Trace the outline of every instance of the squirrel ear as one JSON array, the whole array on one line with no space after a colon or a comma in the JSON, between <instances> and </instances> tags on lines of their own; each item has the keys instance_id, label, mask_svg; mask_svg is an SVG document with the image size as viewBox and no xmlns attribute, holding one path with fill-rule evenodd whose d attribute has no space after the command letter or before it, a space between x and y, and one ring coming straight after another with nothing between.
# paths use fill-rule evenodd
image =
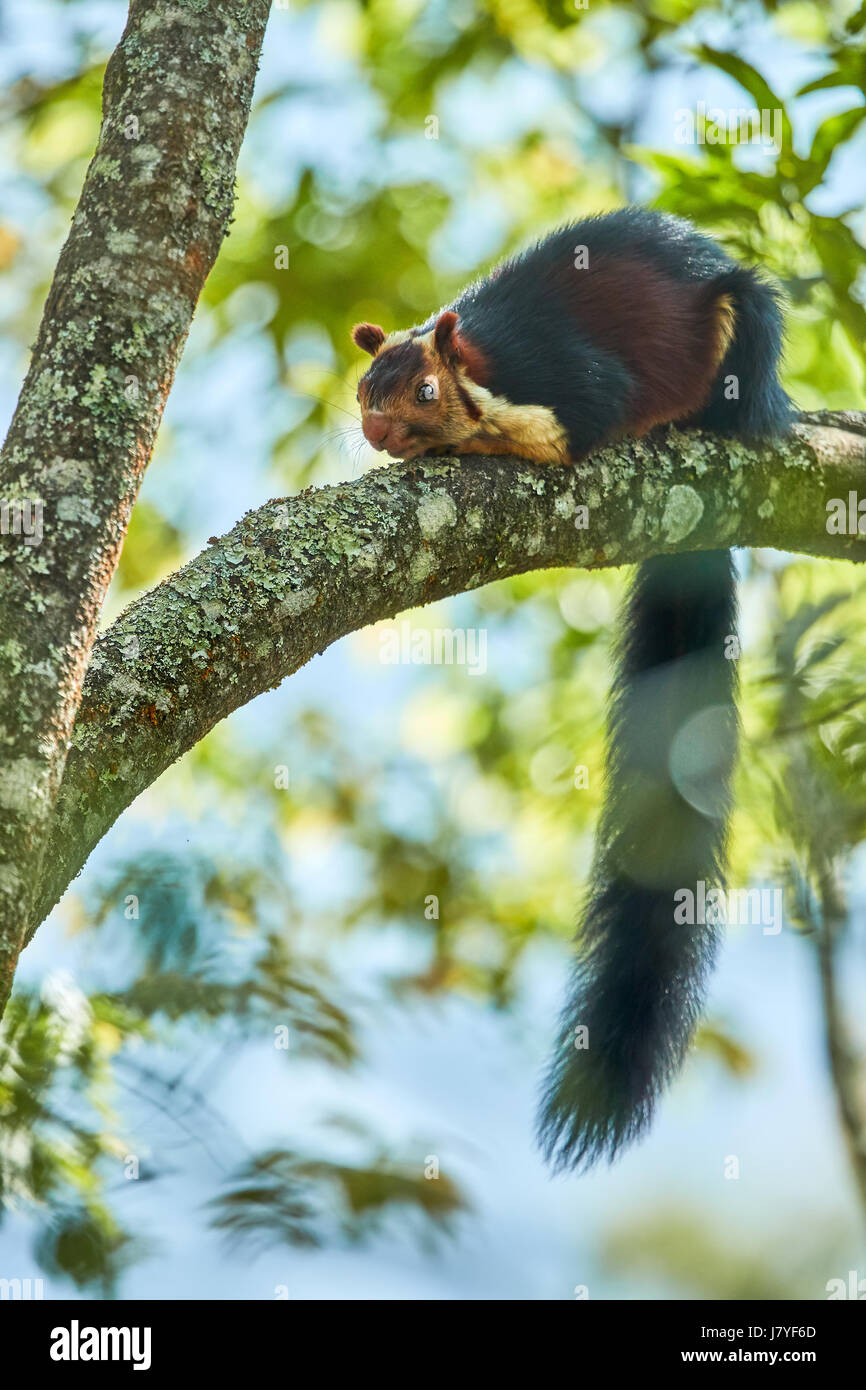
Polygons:
<instances>
[{"instance_id":1,"label":"squirrel ear","mask_svg":"<svg viewBox=\"0 0 866 1390\"><path fill-rule=\"evenodd\" d=\"M459 356L459 347L456 337L456 332L459 316L455 311L447 310L440 314L434 329L434 342L436 349L441 357L446 360L452 360Z\"/></svg>"},{"instance_id":2,"label":"squirrel ear","mask_svg":"<svg viewBox=\"0 0 866 1390\"><path fill-rule=\"evenodd\" d=\"M380 326L370 323L357 323L352 330L352 339L357 346L374 357L386 339L384 331Z\"/></svg>"}]
</instances>

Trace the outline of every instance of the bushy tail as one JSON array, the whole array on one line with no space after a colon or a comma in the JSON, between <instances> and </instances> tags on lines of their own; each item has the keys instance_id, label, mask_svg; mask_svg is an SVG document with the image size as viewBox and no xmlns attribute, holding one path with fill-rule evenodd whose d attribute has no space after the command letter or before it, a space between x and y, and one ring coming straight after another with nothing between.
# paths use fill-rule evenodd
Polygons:
<instances>
[{"instance_id":1,"label":"bushy tail","mask_svg":"<svg viewBox=\"0 0 866 1390\"><path fill-rule=\"evenodd\" d=\"M701 892L722 885L730 779L736 754L735 665L728 645L735 632L735 591L731 555L725 551L653 559L640 565L624 618L609 732L607 800L602 814L590 893L579 934L580 950L543 1099L539 1139L555 1167L582 1167L615 1153L647 1127L656 1097L681 1066L702 1007L704 983L717 946L715 929L696 920ZM736 267L708 286L708 293L734 307L734 329L710 399L697 423L716 432L756 437L784 432L793 410L776 377L783 325L775 294L754 271ZM689 893L695 910L689 923Z\"/></svg>"},{"instance_id":2,"label":"bushy tail","mask_svg":"<svg viewBox=\"0 0 866 1390\"><path fill-rule=\"evenodd\" d=\"M579 937L581 947L543 1100L539 1137L548 1158L558 1167L579 1167L614 1153L648 1126L656 1096L681 1065L701 1008L704 979L715 952L713 927L676 921L678 889L699 893L698 884L720 885L730 778L736 747L735 662L725 658L725 641L735 630L735 595L731 558L727 551L651 559L640 566L625 614L609 734L607 797L599 829L592 885Z\"/></svg>"}]
</instances>

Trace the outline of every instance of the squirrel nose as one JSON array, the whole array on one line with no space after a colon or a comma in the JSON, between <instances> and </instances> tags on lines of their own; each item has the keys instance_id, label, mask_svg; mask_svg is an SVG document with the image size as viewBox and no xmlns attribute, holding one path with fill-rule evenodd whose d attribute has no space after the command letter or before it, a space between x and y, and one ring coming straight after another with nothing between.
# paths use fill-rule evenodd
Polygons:
<instances>
[{"instance_id":1,"label":"squirrel nose","mask_svg":"<svg viewBox=\"0 0 866 1390\"><path fill-rule=\"evenodd\" d=\"M368 442L376 448L381 448L389 429L390 423L388 418L384 413L376 411L366 413L362 423L363 432Z\"/></svg>"}]
</instances>

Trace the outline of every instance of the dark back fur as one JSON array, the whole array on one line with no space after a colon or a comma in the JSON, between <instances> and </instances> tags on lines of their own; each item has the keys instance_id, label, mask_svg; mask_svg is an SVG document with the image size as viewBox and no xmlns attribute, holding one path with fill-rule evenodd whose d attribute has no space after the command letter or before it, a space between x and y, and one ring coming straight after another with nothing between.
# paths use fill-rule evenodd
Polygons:
<instances>
[{"instance_id":1,"label":"dark back fur","mask_svg":"<svg viewBox=\"0 0 866 1390\"><path fill-rule=\"evenodd\" d=\"M587 219L559 229L466 288L450 307L460 314L460 329L486 362L485 386L516 404L541 404L553 409L568 433L573 456L580 458L621 433L641 433L657 422L695 418L711 397L716 368L716 304L722 293L744 289L746 273L710 240L687 223L651 210L631 208ZM428 332L437 319L434 314L418 331Z\"/></svg>"}]
</instances>

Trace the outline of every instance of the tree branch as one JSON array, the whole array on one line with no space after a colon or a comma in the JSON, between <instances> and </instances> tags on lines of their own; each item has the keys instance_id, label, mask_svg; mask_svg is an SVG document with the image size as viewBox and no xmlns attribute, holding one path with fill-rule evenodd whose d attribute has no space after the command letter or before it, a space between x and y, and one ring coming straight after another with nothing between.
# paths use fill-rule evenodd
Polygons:
<instances>
[{"instance_id":1,"label":"tree branch","mask_svg":"<svg viewBox=\"0 0 866 1390\"><path fill-rule=\"evenodd\" d=\"M129 607L95 645L58 803L33 923L43 919L124 807L226 715L279 682L343 635L396 613L518 573L557 566L596 568L636 562L654 554L742 545L763 546L846 559L866 557L866 536L828 534L826 502L866 487L866 415L804 417L789 442L749 450L742 442L672 430L606 450L579 467L543 467L507 458L427 460L375 470L352 482L266 503L172 577Z\"/></svg>"},{"instance_id":2,"label":"tree branch","mask_svg":"<svg viewBox=\"0 0 866 1390\"><path fill-rule=\"evenodd\" d=\"M849 919L841 891L828 872L819 886L821 899L821 922L816 934L824 1023L825 1045L841 1125L862 1209L866 1215L866 1068L846 1019L838 982L838 946L848 926Z\"/></svg>"},{"instance_id":3,"label":"tree branch","mask_svg":"<svg viewBox=\"0 0 866 1390\"><path fill-rule=\"evenodd\" d=\"M4 507L0 582L0 1011L7 995L30 906L99 613L196 303L231 219L237 158L247 119L270 0L132 0L126 29L106 71L100 140L51 287L30 366L0 461L0 500ZM40 543L34 544L34 513L39 516Z\"/></svg>"}]
</instances>

